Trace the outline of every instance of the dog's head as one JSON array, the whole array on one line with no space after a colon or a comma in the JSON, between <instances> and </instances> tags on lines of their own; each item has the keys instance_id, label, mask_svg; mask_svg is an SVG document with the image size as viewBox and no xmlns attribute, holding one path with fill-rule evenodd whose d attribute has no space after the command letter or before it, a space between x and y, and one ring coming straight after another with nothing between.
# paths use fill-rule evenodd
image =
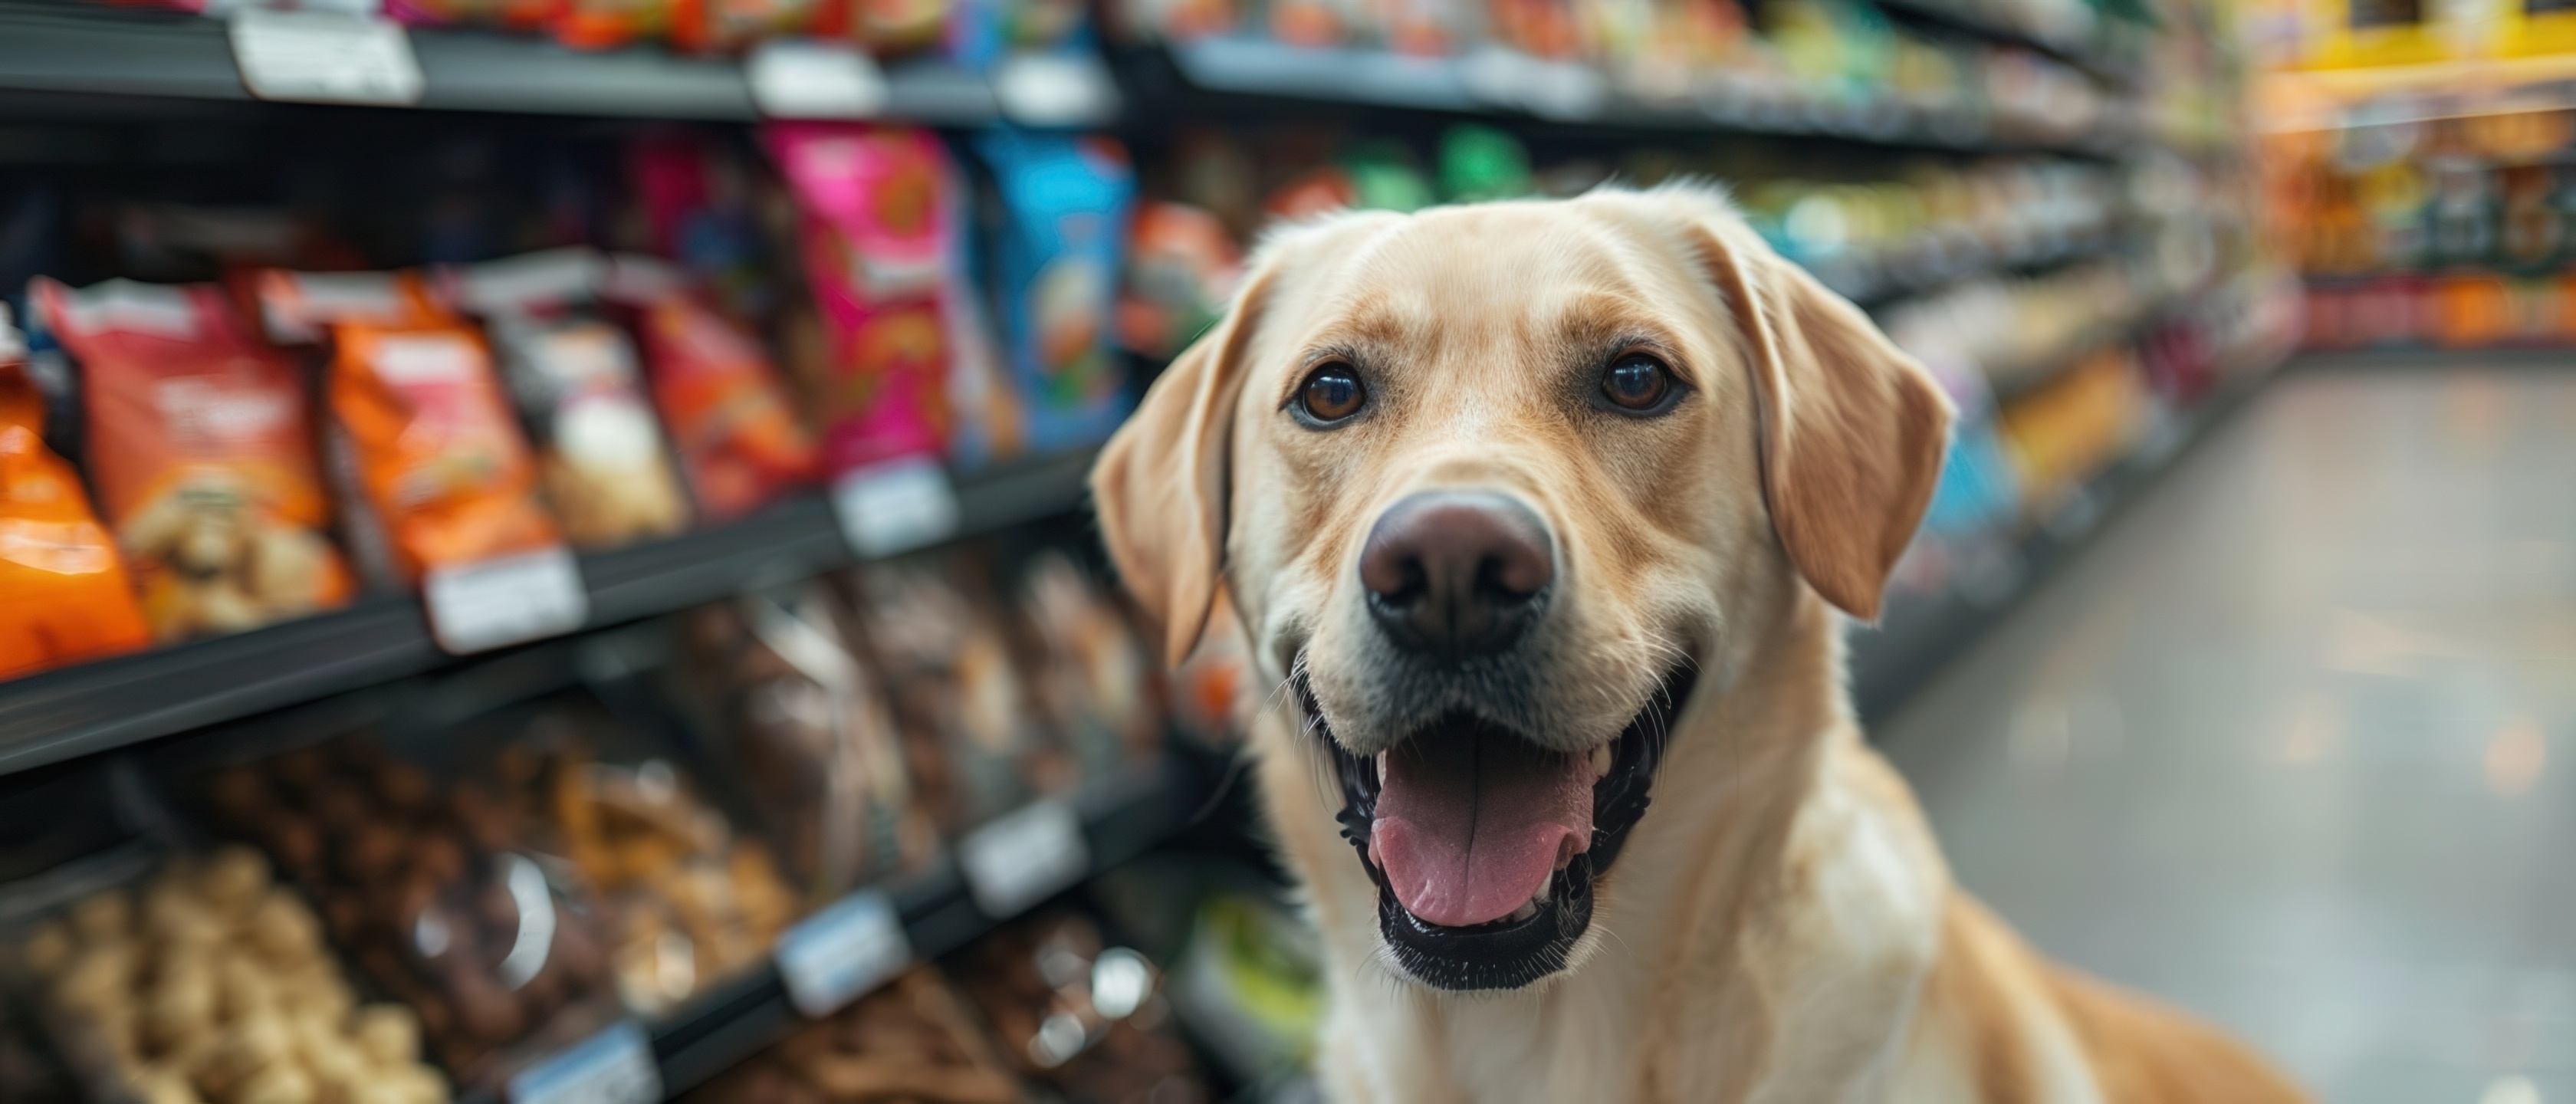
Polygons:
<instances>
[{"instance_id":1,"label":"dog's head","mask_svg":"<svg viewBox=\"0 0 2576 1104\"><path fill-rule=\"evenodd\" d=\"M1594 889L1640 816L1669 725L1698 683L1723 683L1804 586L1856 618L1875 617L1885 576L1919 522L1938 471L1950 411L1937 386L1852 306L1770 251L1713 191L1672 188L1391 214L1348 214L1287 230L1266 243L1227 317L1173 363L1102 456L1093 480L1104 536L1125 580L1178 661L1196 642L1222 586L1232 598L1266 676L1287 683L1341 788L1343 830L1379 889L1381 930L1395 961L1418 982L1449 989L1516 988L1562 970L1590 923Z\"/></svg>"}]
</instances>

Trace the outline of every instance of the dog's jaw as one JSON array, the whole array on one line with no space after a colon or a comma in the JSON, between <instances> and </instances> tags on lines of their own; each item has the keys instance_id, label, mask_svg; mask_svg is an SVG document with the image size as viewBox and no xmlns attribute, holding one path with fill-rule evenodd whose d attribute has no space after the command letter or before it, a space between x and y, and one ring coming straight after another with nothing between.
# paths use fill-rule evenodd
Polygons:
<instances>
[{"instance_id":1,"label":"dog's jaw","mask_svg":"<svg viewBox=\"0 0 2576 1104\"><path fill-rule=\"evenodd\" d=\"M1697 677L1696 666L1684 662L1666 675L1607 750L1608 762L1593 784L1592 835L1587 848L1570 856L1548 878L1541 898L1499 921L1451 928L1422 920L1407 909L1372 853L1372 838L1383 782L1377 757L1358 757L1338 741L1299 663L1290 681L1306 730L1331 766L1343 802L1335 818L1377 891L1380 937L1399 975L1437 990L1464 992L1523 989L1561 976L1584 956L1600 883L1649 804L1651 787L1676 715L1687 703Z\"/></svg>"}]
</instances>

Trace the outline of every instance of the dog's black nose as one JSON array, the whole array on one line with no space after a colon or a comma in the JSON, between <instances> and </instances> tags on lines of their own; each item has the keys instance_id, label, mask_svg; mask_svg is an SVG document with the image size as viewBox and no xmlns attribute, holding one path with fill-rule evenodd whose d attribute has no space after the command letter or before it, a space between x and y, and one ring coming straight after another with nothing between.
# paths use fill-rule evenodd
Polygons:
<instances>
[{"instance_id":1,"label":"dog's black nose","mask_svg":"<svg viewBox=\"0 0 2576 1104\"><path fill-rule=\"evenodd\" d=\"M1431 491L1413 494L1395 503L1375 522L1362 550L1359 569L1370 609L1383 630L1400 646L1417 651L1454 655L1488 654L1513 645L1535 619L1554 574L1554 558L1546 524L1532 509L1509 495L1476 491Z\"/></svg>"}]
</instances>

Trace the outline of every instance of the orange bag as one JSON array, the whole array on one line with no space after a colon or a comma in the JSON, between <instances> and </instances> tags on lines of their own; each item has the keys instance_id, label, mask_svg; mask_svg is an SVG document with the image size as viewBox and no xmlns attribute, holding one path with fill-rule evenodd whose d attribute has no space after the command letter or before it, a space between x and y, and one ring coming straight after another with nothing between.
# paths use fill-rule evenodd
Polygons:
<instances>
[{"instance_id":1,"label":"orange bag","mask_svg":"<svg viewBox=\"0 0 2576 1104\"><path fill-rule=\"evenodd\" d=\"M0 303L0 680L50 667L146 647L150 638L111 538L94 517L75 471L43 443L44 403L26 372L16 331L8 325L6 305Z\"/></svg>"},{"instance_id":2,"label":"orange bag","mask_svg":"<svg viewBox=\"0 0 2576 1104\"><path fill-rule=\"evenodd\" d=\"M479 331L433 305L412 275L319 276L273 271L262 275L260 293L273 330L327 327L335 345L327 389L329 409L351 448L360 486L386 533L399 574L413 584L429 569L469 564L562 544L558 527L535 499L535 467Z\"/></svg>"},{"instance_id":3,"label":"orange bag","mask_svg":"<svg viewBox=\"0 0 2576 1104\"><path fill-rule=\"evenodd\" d=\"M81 291L41 277L29 289L48 329L80 366L88 411L88 455L103 511L135 576L146 621L160 642L244 630L344 605L354 593L353 579L325 533L330 515L315 464L304 390L284 356L245 330L220 289L211 285L176 287L113 281Z\"/></svg>"}]
</instances>

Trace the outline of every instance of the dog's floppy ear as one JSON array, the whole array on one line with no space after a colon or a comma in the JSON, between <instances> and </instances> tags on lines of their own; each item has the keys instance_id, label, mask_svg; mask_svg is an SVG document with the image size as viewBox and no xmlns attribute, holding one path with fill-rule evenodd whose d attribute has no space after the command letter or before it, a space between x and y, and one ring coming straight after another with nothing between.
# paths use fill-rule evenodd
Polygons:
<instances>
[{"instance_id":1,"label":"dog's floppy ear","mask_svg":"<svg viewBox=\"0 0 2576 1104\"><path fill-rule=\"evenodd\" d=\"M1854 618L1873 621L1879 613L1884 583L1927 510L1944 458L1952 409L1945 393L1923 368L1893 344L1862 311L1738 226L1700 224L1706 263L1744 337L1754 377L1764 495L1775 530L1795 567L1819 594Z\"/></svg>"},{"instance_id":2,"label":"dog's floppy ear","mask_svg":"<svg viewBox=\"0 0 2576 1104\"><path fill-rule=\"evenodd\" d=\"M1135 414L1109 440L1091 473L1091 488L1103 538L1123 581L1147 617L1161 628L1167 663L1177 666L1198 643L1219 593L1228 520L1231 426L1242 383L1242 362L1270 277L1266 267L1250 278L1225 317L1177 357L1149 389Z\"/></svg>"}]
</instances>

